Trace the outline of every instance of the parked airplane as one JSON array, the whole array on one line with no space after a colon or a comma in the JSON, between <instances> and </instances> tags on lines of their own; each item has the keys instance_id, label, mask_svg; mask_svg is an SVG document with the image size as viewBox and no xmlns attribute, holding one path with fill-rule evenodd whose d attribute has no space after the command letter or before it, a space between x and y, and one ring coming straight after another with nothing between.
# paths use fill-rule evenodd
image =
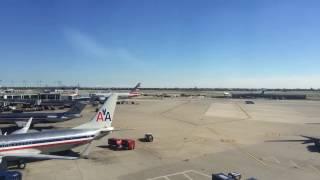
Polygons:
<instances>
[{"instance_id":1,"label":"parked airplane","mask_svg":"<svg viewBox=\"0 0 320 180\"><path fill-rule=\"evenodd\" d=\"M118 92L117 95L118 93L118 98L121 99L126 99L136 97L141 95L139 89L139 88L141 84L142 83L138 83L130 92ZM113 93L111 92L107 93L94 93L89 95L96 98L101 102L103 102Z\"/></svg>"},{"instance_id":2,"label":"parked airplane","mask_svg":"<svg viewBox=\"0 0 320 180\"><path fill-rule=\"evenodd\" d=\"M299 135L302 137L307 139L297 139L293 140L295 139L289 140L269 140L265 142L302 142L302 144L307 144L314 143L314 147L316 147L320 152L320 137L311 136Z\"/></svg>"},{"instance_id":3,"label":"parked airplane","mask_svg":"<svg viewBox=\"0 0 320 180\"><path fill-rule=\"evenodd\" d=\"M50 153L62 152L83 145L87 145L81 155L86 156L89 154L92 141L101 138L116 130L111 126L118 96L117 94L112 94L91 120L86 123L71 129L57 130L53 130L41 132L37 132L21 134L16 134L4 136L0 136L0 162L2 168L7 168L8 162L16 162L21 169L25 168L27 160L37 160L60 159L70 160L77 159L77 157L63 156L53 155Z\"/></svg>"},{"instance_id":4,"label":"parked airplane","mask_svg":"<svg viewBox=\"0 0 320 180\"><path fill-rule=\"evenodd\" d=\"M24 113L25 112L19 113L1 113L0 116L0 123L7 124L16 124L20 127L22 127L30 117L34 117L33 118L32 124L41 123L53 123L65 121L75 118L81 117L80 113L82 112L86 105L80 102L78 102L67 111L66 112L50 113L28 113L30 112Z\"/></svg>"}]
</instances>

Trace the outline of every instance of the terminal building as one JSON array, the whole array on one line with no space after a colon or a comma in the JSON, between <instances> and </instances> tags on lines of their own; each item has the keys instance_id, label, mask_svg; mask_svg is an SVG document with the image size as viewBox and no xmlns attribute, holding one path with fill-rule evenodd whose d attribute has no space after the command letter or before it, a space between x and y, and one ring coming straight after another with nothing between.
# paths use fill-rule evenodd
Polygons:
<instances>
[{"instance_id":1,"label":"terminal building","mask_svg":"<svg viewBox=\"0 0 320 180\"><path fill-rule=\"evenodd\" d=\"M25 93L19 94L15 93L11 94L12 93L8 94L4 94L0 95L0 99L3 100L60 100L61 96L59 93L33 93L23 94Z\"/></svg>"},{"instance_id":2,"label":"terminal building","mask_svg":"<svg viewBox=\"0 0 320 180\"><path fill-rule=\"evenodd\" d=\"M78 94L64 94L56 92L53 92L49 93L16 93L0 94L0 100L8 100L6 101L15 100L72 100L78 97Z\"/></svg>"}]
</instances>

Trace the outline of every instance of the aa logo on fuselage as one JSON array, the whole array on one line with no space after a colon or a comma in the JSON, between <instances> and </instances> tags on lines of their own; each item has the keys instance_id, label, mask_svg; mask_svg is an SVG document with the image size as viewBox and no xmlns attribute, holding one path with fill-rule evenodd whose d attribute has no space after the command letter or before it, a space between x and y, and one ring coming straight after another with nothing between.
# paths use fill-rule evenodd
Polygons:
<instances>
[{"instance_id":1,"label":"aa logo on fuselage","mask_svg":"<svg viewBox=\"0 0 320 180\"><path fill-rule=\"evenodd\" d=\"M98 112L97 119L96 118L97 123L99 121L108 121L106 120L112 121L111 117L110 112L107 112L106 109L102 109L104 110Z\"/></svg>"}]
</instances>

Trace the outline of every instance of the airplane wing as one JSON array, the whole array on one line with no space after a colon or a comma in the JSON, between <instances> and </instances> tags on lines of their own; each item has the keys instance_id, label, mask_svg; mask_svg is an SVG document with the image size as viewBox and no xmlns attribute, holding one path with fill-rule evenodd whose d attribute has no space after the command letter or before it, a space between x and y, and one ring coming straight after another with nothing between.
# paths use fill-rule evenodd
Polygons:
<instances>
[{"instance_id":1,"label":"airplane wing","mask_svg":"<svg viewBox=\"0 0 320 180\"><path fill-rule=\"evenodd\" d=\"M301 135L300 136L314 141L320 141L320 137L309 136Z\"/></svg>"},{"instance_id":2,"label":"airplane wing","mask_svg":"<svg viewBox=\"0 0 320 180\"><path fill-rule=\"evenodd\" d=\"M314 137L310 136L300 135L302 137L307 139L292 139L276 140L268 140L264 142L302 142L302 144L307 144L311 143L318 142L320 141L320 137Z\"/></svg>"},{"instance_id":3,"label":"airplane wing","mask_svg":"<svg viewBox=\"0 0 320 180\"><path fill-rule=\"evenodd\" d=\"M300 136L308 139L304 141L303 144L315 143L316 144L320 142L320 138L319 137L315 137L309 136L301 135Z\"/></svg>"},{"instance_id":4,"label":"airplane wing","mask_svg":"<svg viewBox=\"0 0 320 180\"><path fill-rule=\"evenodd\" d=\"M303 140L304 139L300 140L290 140L287 139L283 140L267 140L264 142L305 142L306 140L305 139Z\"/></svg>"},{"instance_id":5,"label":"airplane wing","mask_svg":"<svg viewBox=\"0 0 320 180\"><path fill-rule=\"evenodd\" d=\"M25 150L19 150L15 151L5 152L0 153L1 160L2 158L15 159L22 159L39 160L57 159L67 160L71 160L78 159L78 157L64 156L51 155L45 154L41 154L41 151L40 151L36 149L27 149Z\"/></svg>"},{"instance_id":6,"label":"airplane wing","mask_svg":"<svg viewBox=\"0 0 320 180\"><path fill-rule=\"evenodd\" d=\"M2 158L6 158L23 159L27 159L44 160L54 159L67 160L73 160L78 159L77 157L65 156L50 155L42 154L30 154L24 153L18 154L10 153L12 154L1 155L0 153L0 157Z\"/></svg>"},{"instance_id":7,"label":"airplane wing","mask_svg":"<svg viewBox=\"0 0 320 180\"><path fill-rule=\"evenodd\" d=\"M137 130L135 129L114 129L110 130L110 129L108 130L113 132L120 131L128 131Z\"/></svg>"}]
</instances>

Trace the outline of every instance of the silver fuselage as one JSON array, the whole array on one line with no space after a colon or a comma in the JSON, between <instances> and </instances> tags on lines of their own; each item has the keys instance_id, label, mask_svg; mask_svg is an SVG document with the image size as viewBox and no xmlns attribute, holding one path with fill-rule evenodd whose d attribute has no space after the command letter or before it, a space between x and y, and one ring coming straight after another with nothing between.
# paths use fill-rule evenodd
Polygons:
<instances>
[{"instance_id":1,"label":"silver fuselage","mask_svg":"<svg viewBox=\"0 0 320 180\"><path fill-rule=\"evenodd\" d=\"M139 96L140 94L141 93L127 92L121 92L116 94L118 94L118 99L127 99ZM109 95L110 97L112 93L95 93L97 94L92 94L92 96L94 96L98 98L100 102L104 102L107 98L108 100Z\"/></svg>"},{"instance_id":2,"label":"silver fuselage","mask_svg":"<svg viewBox=\"0 0 320 180\"><path fill-rule=\"evenodd\" d=\"M0 153L9 153L13 151L26 150L26 149L37 150L41 151L41 153L46 154L56 152L66 151L79 146L84 145L90 142L95 139L102 137L108 133L102 134L100 130L94 130L69 129L67 130L53 130L42 132L38 132L22 134L17 134L5 136L0 136Z\"/></svg>"},{"instance_id":3,"label":"silver fuselage","mask_svg":"<svg viewBox=\"0 0 320 180\"><path fill-rule=\"evenodd\" d=\"M54 123L61 122L69 120L80 117L82 116L80 114L62 113L3 113L1 114L0 115L0 123L3 124L15 124L17 120L18 121L28 121L29 118L33 117L33 119L32 124L43 123Z\"/></svg>"}]
</instances>

